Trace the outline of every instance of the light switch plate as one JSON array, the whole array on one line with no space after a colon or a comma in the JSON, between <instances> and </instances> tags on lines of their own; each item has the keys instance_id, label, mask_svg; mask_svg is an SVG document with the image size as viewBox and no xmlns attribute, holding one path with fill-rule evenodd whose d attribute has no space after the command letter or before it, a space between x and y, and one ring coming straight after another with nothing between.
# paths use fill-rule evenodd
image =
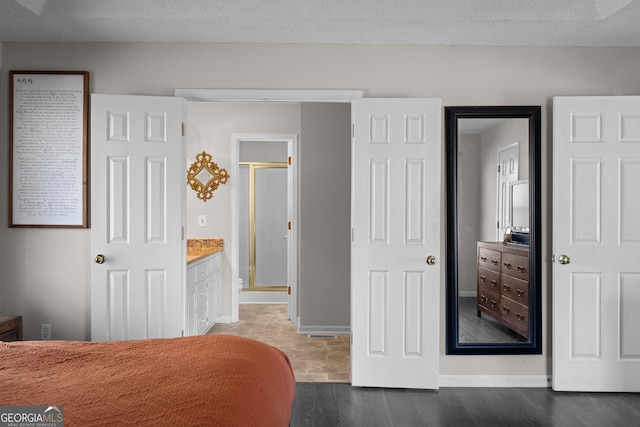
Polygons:
<instances>
[{"instance_id":1,"label":"light switch plate","mask_svg":"<svg viewBox=\"0 0 640 427\"><path fill-rule=\"evenodd\" d=\"M198 219L198 223L200 227L205 227L207 224L207 220L206 215L199 215Z\"/></svg>"}]
</instances>

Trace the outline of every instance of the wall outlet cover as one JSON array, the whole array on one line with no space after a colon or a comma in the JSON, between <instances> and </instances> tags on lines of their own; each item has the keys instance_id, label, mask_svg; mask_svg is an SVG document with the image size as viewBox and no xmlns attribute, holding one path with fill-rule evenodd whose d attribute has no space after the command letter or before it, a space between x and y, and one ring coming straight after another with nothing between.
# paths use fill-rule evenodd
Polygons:
<instances>
[{"instance_id":1,"label":"wall outlet cover","mask_svg":"<svg viewBox=\"0 0 640 427\"><path fill-rule=\"evenodd\" d=\"M41 324L41 339L44 340L50 340L51 338L51 324Z\"/></svg>"}]
</instances>

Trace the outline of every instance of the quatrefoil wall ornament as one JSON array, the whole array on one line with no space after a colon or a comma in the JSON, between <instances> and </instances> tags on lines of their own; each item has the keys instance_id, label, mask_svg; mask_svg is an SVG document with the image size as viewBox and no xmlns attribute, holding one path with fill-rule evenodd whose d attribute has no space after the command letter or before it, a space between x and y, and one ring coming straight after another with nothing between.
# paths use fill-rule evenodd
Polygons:
<instances>
[{"instance_id":1,"label":"quatrefoil wall ornament","mask_svg":"<svg viewBox=\"0 0 640 427\"><path fill-rule=\"evenodd\" d=\"M213 192L221 185L225 185L229 177L227 170L218 166L213 160L211 155L204 151L196 156L196 161L192 164L187 172L187 184L197 193L197 197L205 202L213 196Z\"/></svg>"}]
</instances>

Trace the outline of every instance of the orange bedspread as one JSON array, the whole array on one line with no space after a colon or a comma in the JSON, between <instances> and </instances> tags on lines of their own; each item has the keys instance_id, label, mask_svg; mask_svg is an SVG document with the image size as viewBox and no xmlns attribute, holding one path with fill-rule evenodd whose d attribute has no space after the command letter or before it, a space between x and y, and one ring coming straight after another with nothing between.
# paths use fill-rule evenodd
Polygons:
<instances>
[{"instance_id":1,"label":"orange bedspread","mask_svg":"<svg viewBox=\"0 0 640 427\"><path fill-rule=\"evenodd\" d=\"M158 426L288 426L295 389L295 377L286 355L275 348L250 339L220 335L204 335L184 338L95 343L83 342L43 341L0 343L0 405L39 405L64 406L65 426Z\"/></svg>"}]
</instances>

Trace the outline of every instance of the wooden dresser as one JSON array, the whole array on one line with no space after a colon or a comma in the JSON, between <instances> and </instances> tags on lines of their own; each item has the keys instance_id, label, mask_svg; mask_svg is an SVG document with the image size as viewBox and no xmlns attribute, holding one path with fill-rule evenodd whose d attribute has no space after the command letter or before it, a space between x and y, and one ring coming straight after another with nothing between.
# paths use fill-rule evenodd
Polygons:
<instances>
[{"instance_id":1,"label":"wooden dresser","mask_svg":"<svg viewBox=\"0 0 640 427\"><path fill-rule=\"evenodd\" d=\"M477 242L478 263L477 274L477 308L479 317L484 312L524 337L528 339L529 323L529 247L507 244L500 242Z\"/></svg>"},{"instance_id":2,"label":"wooden dresser","mask_svg":"<svg viewBox=\"0 0 640 427\"><path fill-rule=\"evenodd\" d=\"M22 316L8 315L0 315L0 341L18 341L22 340Z\"/></svg>"}]
</instances>

